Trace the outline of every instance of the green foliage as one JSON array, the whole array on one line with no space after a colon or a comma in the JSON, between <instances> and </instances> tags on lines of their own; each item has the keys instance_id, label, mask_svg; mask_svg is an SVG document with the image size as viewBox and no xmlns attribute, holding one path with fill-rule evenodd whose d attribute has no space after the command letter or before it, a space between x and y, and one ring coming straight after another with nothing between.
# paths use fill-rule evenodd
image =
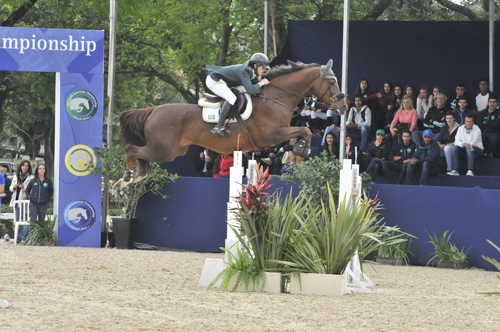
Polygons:
<instances>
[{"instance_id":1,"label":"green foliage","mask_svg":"<svg viewBox=\"0 0 500 332\"><path fill-rule=\"evenodd\" d=\"M339 200L338 194L339 192L341 164L336 161L337 156L329 156L324 150L320 156L316 156L305 161L295 167L292 174L284 174L283 177L286 180L297 181L301 190L299 194L300 198L306 198L311 201L314 205L319 206L322 202L329 202L329 191L331 191L335 201ZM364 181L369 178L363 174L362 179Z\"/></svg>"},{"instance_id":2,"label":"green foliage","mask_svg":"<svg viewBox=\"0 0 500 332\"><path fill-rule=\"evenodd\" d=\"M26 245L34 246L44 244L44 242L49 242L53 245L57 245L57 241L58 239L56 230L55 232L55 227L57 220L57 216L53 216L47 215L47 219L40 224L29 221L30 225L29 232L26 239Z\"/></svg>"},{"instance_id":3,"label":"green foliage","mask_svg":"<svg viewBox=\"0 0 500 332\"><path fill-rule=\"evenodd\" d=\"M453 233L448 230L443 232L441 238L438 238L436 234L432 231L432 235L426 230L430 240L429 243L433 245L435 249L433 256L428 261L427 265L436 260L437 260L437 263L445 261L449 261L454 262L455 266L460 262L464 262L469 263L471 258L469 254L470 247L465 252L465 247L460 250L455 244L451 243L450 239Z\"/></svg>"},{"instance_id":4,"label":"green foliage","mask_svg":"<svg viewBox=\"0 0 500 332\"><path fill-rule=\"evenodd\" d=\"M298 223L295 215L303 215L305 207L302 201L297 202L292 196L292 192L289 193L282 203L280 195L273 196L269 200L265 190L269 188L268 181L268 167L264 173L259 169L259 165L256 165L257 175L257 184L253 185L249 182L246 186L246 194L240 195L236 212L236 220L241 224L241 232L230 225L245 250L249 252L258 269L268 271L275 271L283 267L278 261L285 259L284 253ZM248 246L246 239L248 239Z\"/></svg>"},{"instance_id":5,"label":"green foliage","mask_svg":"<svg viewBox=\"0 0 500 332\"><path fill-rule=\"evenodd\" d=\"M219 290L227 290L232 279L236 276L235 284L231 291L236 291L241 283L243 283L247 292L251 283L254 289L262 289L265 285L265 275L261 269L257 267L254 260L249 255L245 249L240 249L239 245L236 246L236 257L228 248L219 248L227 253L228 261L226 262L226 266L211 283L207 288L213 287L218 281L222 279ZM259 284L262 280L262 285Z\"/></svg>"},{"instance_id":6,"label":"green foliage","mask_svg":"<svg viewBox=\"0 0 500 332\"><path fill-rule=\"evenodd\" d=\"M314 205L312 199L307 199L305 217L296 215L300 223L300 227L292 238L286 253L287 260L279 262L286 266L289 273L343 274L349 262L361 245L363 240L370 240L363 247L363 256L376 250L384 238L388 241L396 242L401 240L397 238L389 241L388 234L399 231L398 227L388 227L378 221L374 213L377 206L372 206L370 198L356 204L350 199L345 199L339 206L337 211L332 191L328 188L329 196L326 206L322 201L319 207Z\"/></svg>"},{"instance_id":7,"label":"green foliage","mask_svg":"<svg viewBox=\"0 0 500 332\"><path fill-rule=\"evenodd\" d=\"M174 181L179 177L175 174L171 174L166 170L162 169L158 163L152 163L152 168L145 179L137 183L132 183L121 189L116 189L110 188L109 193L110 199L120 206L123 212L124 217L131 218L136 216L136 212L138 200L145 194L150 192L156 195L160 195L165 200L168 196L162 193L162 189L168 185L169 181ZM102 148L94 148L100 160L100 165L93 170L93 173L106 177L111 185L115 183L122 178L125 168L125 153L123 149L120 145L115 145L110 148L106 147ZM101 183L101 187L104 187L104 183Z\"/></svg>"},{"instance_id":8,"label":"green foliage","mask_svg":"<svg viewBox=\"0 0 500 332\"><path fill-rule=\"evenodd\" d=\"M385 243L381 244L378 250L377 255L384 258L400 258L404 260L407 265L409 264L409 256L413 256L414 252L415 246L412 246L412 239L404 238L404 235L400 233L398 234L393 233L389 233L387 240L394 239L400 237L401 242L391 243L384 238L382 241Z\"/></svg>"},{"instance_id":9,"label":"green foliage","mask_svg":"<svg viewBox=\"0 0 500 332\"><path fill-rule=\"evenodd\" d=\"M482 258L493 265L499 270L500 270L500 262L493 258L487 257L483 255L482 254ZM500 295L500 292L483 292L481 293L478 294L491 295ZM500 248L491 241L487 239L487 242L490 244L500 253ZM500 276L497 276L498 279L500 279Z\"/></svg>"}]
</instances>

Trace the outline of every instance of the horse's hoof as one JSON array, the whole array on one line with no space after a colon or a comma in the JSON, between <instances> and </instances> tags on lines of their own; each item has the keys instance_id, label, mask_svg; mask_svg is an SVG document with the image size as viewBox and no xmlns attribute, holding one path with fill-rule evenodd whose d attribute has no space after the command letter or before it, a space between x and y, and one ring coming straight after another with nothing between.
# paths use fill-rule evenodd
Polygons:
<instances>
[{"instance_id":1,"label":"horse's hoof","mask_svg":"<svg viewBox=\"0 0 500 332\"><path fill-rule=\"evenodd\" d=\"M123 179L124 182L130 182L133 177L133 171L131 171L127 169L124 174Z\"/></svg>"}]
</instances>

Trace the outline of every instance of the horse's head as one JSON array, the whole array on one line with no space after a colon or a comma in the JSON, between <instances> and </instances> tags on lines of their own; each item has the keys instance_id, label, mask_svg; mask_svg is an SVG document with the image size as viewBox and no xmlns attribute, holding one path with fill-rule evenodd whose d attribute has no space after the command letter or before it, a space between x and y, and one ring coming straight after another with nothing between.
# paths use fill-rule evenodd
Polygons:
<instances>
[{"instance_id":1,"label":"horse's head","mask_svg":"<svg viewBox=\"0 0 500 332\"><path fill-rule=\"evenodd\" d=\"M318 98L320 100L328 105L330 109L331 109L338 114L343 115L347 110L347 105L344 98L344 94L340 90L337 79L335 75L332 70L333 61L330 59L326 65L320 67L320 76L314 81L313 85L313 89L314 93Z\"/></svg>"}]
</instances>

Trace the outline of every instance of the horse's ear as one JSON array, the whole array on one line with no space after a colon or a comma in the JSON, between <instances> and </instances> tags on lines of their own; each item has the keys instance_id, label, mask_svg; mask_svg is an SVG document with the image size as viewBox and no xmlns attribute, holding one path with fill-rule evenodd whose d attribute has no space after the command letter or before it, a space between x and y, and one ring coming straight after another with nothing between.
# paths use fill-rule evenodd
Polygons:
<instances>
[{"instance_id":1,"label":"horse's ear","mask_svg":"<svg viewBox=\"0 0 500 332\"><path fill-rule=\"evenodd\" d=\"M333 60L331 58L325 66L321 66L320 71L321 76L322 78L326 76L327 75L333 75L333 72L331 68L332 68L333 64Z\"/></svg>"}]
</instances>

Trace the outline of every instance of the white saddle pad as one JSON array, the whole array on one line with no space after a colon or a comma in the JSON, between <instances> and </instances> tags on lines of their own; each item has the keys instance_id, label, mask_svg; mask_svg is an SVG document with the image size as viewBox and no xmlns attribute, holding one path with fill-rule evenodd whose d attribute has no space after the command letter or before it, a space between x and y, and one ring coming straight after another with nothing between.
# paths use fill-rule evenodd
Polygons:
<instances>
[{"instance_id":1,"label":"white saddle pad","mask_svg":"<svg viewBox=\"0 0 500 332\"><path fill-rule=\"evenodd\" d=\"M217 123L219 119L219 113L220 107L215 108L209 107L202 107L202 116L204 121L210 123ZM247 100L247 103L245 111L241 114L243 121L247 120L250 116L252 112L253 107L251 98L249 94L245 93L245 96ZM228 122L232 123L236 122L236 118Z\"/></svg>"}]
</instances>

